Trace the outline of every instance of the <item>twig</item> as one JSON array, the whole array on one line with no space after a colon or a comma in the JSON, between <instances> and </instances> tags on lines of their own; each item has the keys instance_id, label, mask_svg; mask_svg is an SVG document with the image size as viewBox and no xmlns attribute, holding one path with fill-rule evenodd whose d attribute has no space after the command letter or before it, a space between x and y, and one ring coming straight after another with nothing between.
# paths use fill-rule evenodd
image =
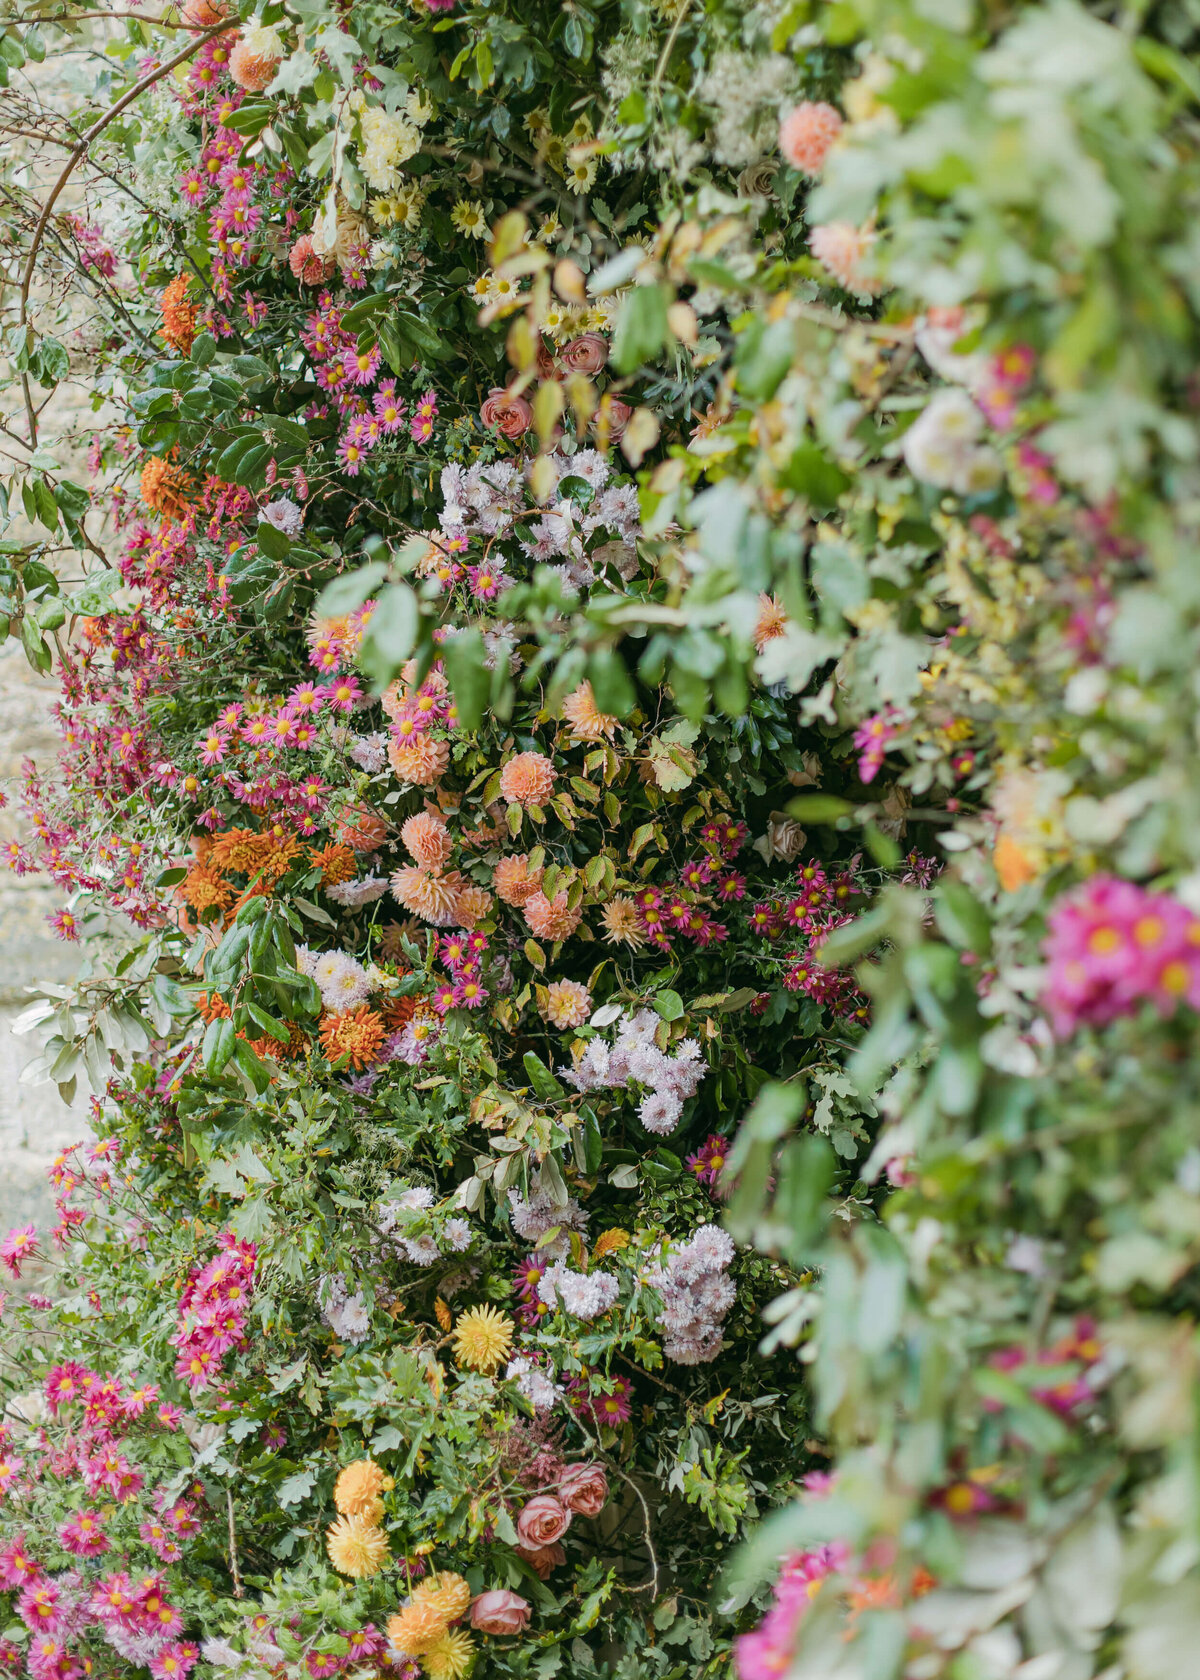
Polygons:
<instances>
[{"instance_id":1,"label":"twig","mask_svg":"<svg viewBox=\"0 0 1200 1680\"><path fill-rule=\"evenodd\" d=\"M234 1511L231 1491L227 1487L226 1492L227 1502L228 1534L231 1570L233 1577L235 1598L241 1599L244 1594L239 1568L234 1518Z\"/></svg>"},{"instance_id":2,"label":"twig","mask_svg":"<svg viewBox=\"0 0 1200 1680\"><path fill-rule=\"evenodd\" d=\"M80 138L54 184L40 214L23 274L20 291L19 326L27 327L29 294L39 249L54 205L76 166L85 155L92 141L118 116L150 87L192 56L211 39L235 26L237 21L224 20L193 39L188 46L140 80L109 108ZM35 446L37 441L37 423L27 375L22 374L22 383L31 441Z\"/></svg>"}]
</instances>

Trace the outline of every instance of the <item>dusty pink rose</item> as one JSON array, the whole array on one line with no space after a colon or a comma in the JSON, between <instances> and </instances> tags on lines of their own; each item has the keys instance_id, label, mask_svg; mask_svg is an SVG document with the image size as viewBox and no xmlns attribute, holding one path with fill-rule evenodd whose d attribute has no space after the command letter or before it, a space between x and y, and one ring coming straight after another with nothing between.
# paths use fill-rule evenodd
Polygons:
<instances>
[{"instance_id":1,"label":"dusty pink rose","mask_svg":"<svg viewBox=\"0 0 1200 1680\"><path fill-rule=\"evenodd\" d=\"M592 430L608 442L618 441L624 433L633 413L632 407L619 398L606 393L591 421Z\"/></svg>"},{"instance_id":2,"label":"dusty pink rose","mask_svg":"<svg viewBox=\"0 0 1200 1680\"><path fill-rule=\"evenodd\" d=\"M331 276L335 265L335 258L322 256L316 252L310 235L300 235L292 246L289 256L289 266L294 277L302 283L314 286L320 284Z\"/></svg>"},{"instance_id":3,"label":"dusty pink rose","mask_svg":"<svg viewBox=\"0 0 1200 1680\"><path fill-rule=\"evenodd\" d=\"M574 1514L590 1517L598 1515L608 1501L609 1489L605 1469L597 1463L584 1462L568 1465L558 1482L558 1497L567 1510Z\"/></svg>"},{"instance_id":4,"label":"dusty pink rose","mask_svg":"<svg viewBox=\"0 0 1200 1680\"><path fill-rule=\"evenodd\" d=\"M571 1523L571 1512L553 1495L543 1494L533 1497L521 1510L516 1523L517 1532L521 1545L532 1550L544 1549L559 1541Z\"/></svg>"},{"instance_id":5,"label":"dusty pink rose","mask_svg":"<svg viewBox=\"0 0 1200 1680\"><path fill-rule=\"evenodd\" d=\"M504 388L493 388L481 408L481 419L485 425L497 428L504 437L513 440L524 434L531 424L533 416L531 406L523 397L512 394Z\"/></svg>"},{"instance_id":6,"label":"dusty pink rose","mask_svg":"<svg viewBox=\"0 0 1200 1680\"><path fill-rule=\"evenodd\" d=\"M494 1589L479 1595L471 1604L470 1619L472 1627L483 1633L493 1635L514 1635L522 1632L530 1620L531 1608L527 1600L507 1589Z\"/></svg>"},{"instance_id":7,"label":"dusty pink rose","mask_svg":"<svg viewBox=\"0 0 1200 1680\"><path fill-rule=\"evenodd\" d=\"M541 1547L531 1547L518 1544L517 1551L532 1567L541 1581L546 1581L553 1569L566 1562L565 1551L559 1543Z\"/></svg>"},{"instance_id":8,"label":"dusty pink rose","mask_svg":"<svg viewBox=\"0 0 1200 1680\"><path fill-rule=\"evenodd\" d=\"M561 352L562 362L568 370L587 375L595 374L605 366L608 358L608 345L604 338L592 331L568 342Z\"/></svg>"}]
</instances>

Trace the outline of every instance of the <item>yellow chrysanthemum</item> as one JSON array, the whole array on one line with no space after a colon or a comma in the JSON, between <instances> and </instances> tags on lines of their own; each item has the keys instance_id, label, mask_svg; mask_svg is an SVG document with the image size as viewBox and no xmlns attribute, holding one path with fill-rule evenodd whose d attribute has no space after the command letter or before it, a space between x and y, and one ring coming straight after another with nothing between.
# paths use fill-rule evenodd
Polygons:
<instances>
[{"instance_id":1,"label":"yellow chrysanthemum","mask_svg":"<svg viewBox=\"0 0 1200 1680\"><path fill-rule=\"evenodd\" d=\"M414 1590L413 1600L432 1605L442 1614L447 1625L456 1621L465 1614L470 1605L472 1594L470 1586L462 1576L453 1572L440 1572L421 1581Z\"/></svg>"},{"instance_id":2,"label":"yellow chrysanthemum","mask_svg":"<svg viewBox=\"0 0 1200 1680\"><path fill-rule=\"evenodd\" d=\"M475 1647L470 1637L465 1631L446 1632L436 1643L427 1648L421 1657L421 1666L431 1680L462 1680L472 1667L475 1654Z\"/></svg>"},{"instance_id":3,"label":"yellow chrysanthemum","mask_svg":"<svg viewBox=\"0 0 1200 1680\"><path fill-rule=\"evenodd\" d=\"M390 1618L387 1623L388 1637L397 1649L412 1657L420 1656L439 1641L447 1633L448 1623L437 1605L414 1598L411 1602Z\"/></svg>"},{"instance_id":4,"label":"yellow chrysanthemum","mask_svg":"<svg viewBox=\"0 0 1200 1680\"><path fill-rule=\"evenodd\" d=\"M454 1351L458 1364L488 1374L494 1371L511 1349L514 1329L513 1320L490 1305L467 1309L458 1319L453 1339Z\"/></svg>"},{"instance_id":5,"label":"yellow chrysanthemum","mask_svg":"<svg viewBox=\"0 0 1200 1680\"><path fill-rule=\"evenodd\" d=\"M376 1463L368 1458L354 1461L345 1467L338 1476L334 1491L334 1501L338 1512L347 1515L364 1515L383 1491L384 1473Z\"/></svg>"},{"instance_id":6,"label":"yellow chrysanthemum","mask_svg":"<svg viewBox=\"0 0 1200 1680\"><path fill-rule=\"evenodd\" d=\"M341 1515L327 1531L326 1542L330 1562L339 1573L357 1579L373 1577L381 1571L389 1559L389 1550L386 1536L382 1530L361 1515Z\"/></svg>"}]
</instances>

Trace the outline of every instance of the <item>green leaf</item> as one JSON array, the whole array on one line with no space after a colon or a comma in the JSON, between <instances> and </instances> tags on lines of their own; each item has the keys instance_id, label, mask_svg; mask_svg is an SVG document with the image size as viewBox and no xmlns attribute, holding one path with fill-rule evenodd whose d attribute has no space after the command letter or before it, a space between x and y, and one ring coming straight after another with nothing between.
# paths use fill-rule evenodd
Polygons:
<instances>
[{"instance_id":1,"label":"green leaf","mask_svg":"<svg viewBox=\"0 0 1200 1680\"><path fill-rule=\"evenodd\" d=\"M286 535L266 521L260 521L256 529L255 540L258 547L265 556L274 561L285 561L291 550L291 544Z\"/></svg>"},{"instance_id":2,"label":"green leaf","mask_svg":"<svg viewBox=\"0 0 1200 1680\"><path fill-rule=\"evenodd\" d=\"M671 1022L681 1018L685 1011L683 1000L677 992L668 988L658 992L653 999L653 1007L662 1020Z\"/></svg>"},{"instance_id":3,"label":"green leaf","mask_svg":"<svg viewBox=\"0 0 1200 1680\"><path fill-rule=\"evenodd\" d=\"M653 283L633 287L624 298L618 320L613 349L613 362L618 372L627 374L656 357L665 342L668 330L667 317L670 295L665 287Z\"/></svg>"},{"instance_id":4,"label":"green leaf","mask_svg":"<svg viewBox=\"0 0 1200 1680\"><path fill-rule=\"evenodd\" d=\"M387 563L377 561L368 564L354 571L343 572L323 589L315 604L314 613L320 617L339 617L353 612L365 602L379 583L387 576L388 568Z\"/></svg>"},{"instance_id":5,"label":"green leaf","mask_svg":"<svg viewBox=\"0 0 1200 1680\"><path fill-rule=\"evenodd\" d=\"M477 728L483 719L485 706L490 690L490 675L485 664L486 652L481 633L473 628L448 637L440 646L445 670L457 705L460 727L468 731Z\"/></svg>"},{"instance_id":6,"label":"green leaf","mask_svg":"<svg viewBox=\"0 0 1200 1680\"><path fill-rule=\"evenodd\" d=\"M387 682L410 656L416 644L420 629L421 615L418 598L410 585L402 581L388 586L376 603L360 648L359 662L365 672L378 682Z\"/></svg>"}]
</instances>

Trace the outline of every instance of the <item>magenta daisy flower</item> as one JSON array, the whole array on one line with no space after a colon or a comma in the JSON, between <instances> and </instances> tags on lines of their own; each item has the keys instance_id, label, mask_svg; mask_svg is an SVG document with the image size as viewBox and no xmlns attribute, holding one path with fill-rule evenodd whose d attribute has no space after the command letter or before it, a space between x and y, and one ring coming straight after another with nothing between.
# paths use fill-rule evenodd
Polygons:
<instances>
[{"instance_id":1,"label":"magenta daisy flower","mask_svg":"<svg viewBox=\"0 0 1200 1680\"><path fill-rule=\"evenodd\" d=\"M410 434L414 441L425 442L433 435L434 423L439 411L435 392L430 388L419 400L410 422Z\"/></svg>"}]
</instances>

